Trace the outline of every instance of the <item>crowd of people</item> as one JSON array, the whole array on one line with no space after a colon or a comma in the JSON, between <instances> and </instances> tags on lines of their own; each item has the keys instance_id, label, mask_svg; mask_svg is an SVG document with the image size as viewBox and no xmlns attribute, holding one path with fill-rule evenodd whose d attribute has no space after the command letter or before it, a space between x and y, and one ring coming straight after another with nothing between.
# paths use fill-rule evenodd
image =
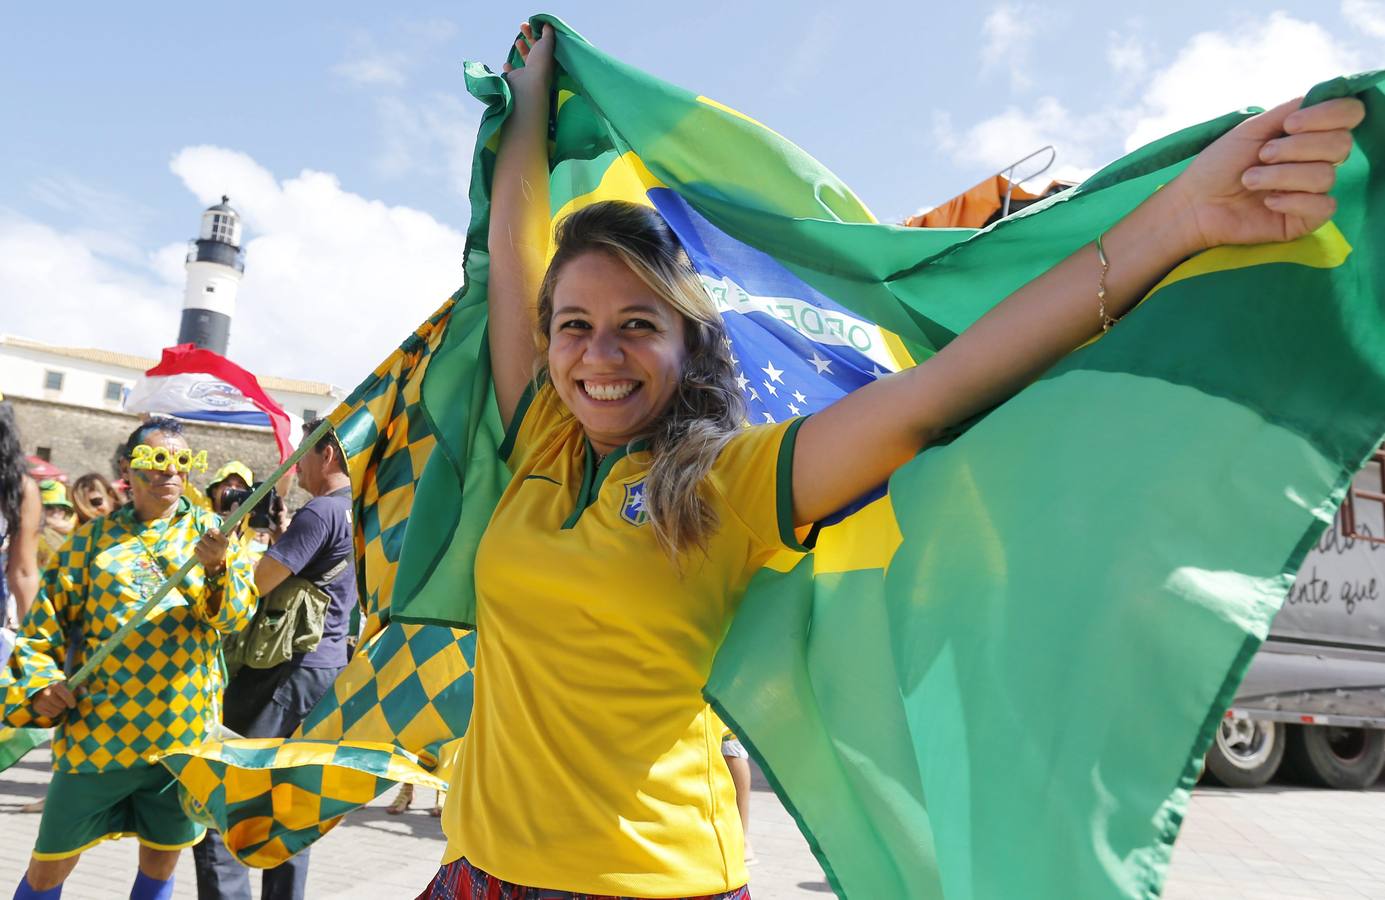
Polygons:
<instances>
[{"instance_id":1,"label":"crowd of people","mask_svg":"<svg viewBox=\"0 0 1385 900\"><path fill-rule=\"evenodd\" d=\"M227 535L220 520L249 496L256 482L249 467L232 459L217 471L203 493L189 479L193 454L179 421L156 417L138 425L119 449L120 470L115 482L91 472L72 481L30 477L12 407L0 401L0 546L4 561L2 665L7 667L5 718L12 725L53 728L53 773L45 798L23 809L43 815L30 864L14 896L56 898L83 851L103 840L134 835L141 845L133 898L171 897L174 866L183 847L193 847L199 898L250 898L249 871L182 808L170 774L148 756L221 736L284 737L292 733L347 662L357 618L349 483L342 449L330 432L298 462L298 483L312 498L290 517L282 502L266 502ZM73 674L191 555L199 562L81 686L68 683ZM304 898L307 852L262 874L261 898ZM286 604L303 611L292 634L278 634L265 610Z\"/></svg>"}]
</instances>

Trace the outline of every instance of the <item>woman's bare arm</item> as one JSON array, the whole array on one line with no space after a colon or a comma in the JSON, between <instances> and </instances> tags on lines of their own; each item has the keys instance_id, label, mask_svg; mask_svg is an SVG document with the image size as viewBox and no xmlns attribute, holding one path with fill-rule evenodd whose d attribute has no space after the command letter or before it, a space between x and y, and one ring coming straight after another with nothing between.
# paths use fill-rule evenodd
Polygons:
<instances>
[{"instance_id":1,"label":"woman's bare arm","mask_svg":"<svg viewBox=\"0 0 1385 900\"><path fill-rule=\"evenodd\" d=\"M1088 245L1010 296L926 362L855 391L804 422L797 438L793 477L796 524L817 522L882 482L948 428L1007 399L1101 330L1097 289L1101 270L1095 245ZM1333 164L1345 159L1351 148L1350 131L1365 115L1361 101L1345 98L1300 111L1297 100L1249 120L1207 148L1185 172L1115 225L1102 240L1111 267L1106 282L1106 311L1115 318L1125 312L1180 260L1203 248L1225 244L1250 244L1294 239L1322 225L1336 209L1327 193L1336 179Z\"/></svg>"},{"instance_id":2,"label":"woman's bare arm","mask_svg":"<svg viewBox=\"0 0 1385 900\"><path fill-rule=\"evenodd\" d=\"M489 232L488 336L494 386L503 425L508 428L523 391L535 372L536 299L545 268L550 229L547 145L547 130L555 32L548 25L537 42L528 23L520 27L524 35L516 44L527 63L519 70L505 66L514 106L502 129L492 186Z\"/></svg>"}]
</instances>

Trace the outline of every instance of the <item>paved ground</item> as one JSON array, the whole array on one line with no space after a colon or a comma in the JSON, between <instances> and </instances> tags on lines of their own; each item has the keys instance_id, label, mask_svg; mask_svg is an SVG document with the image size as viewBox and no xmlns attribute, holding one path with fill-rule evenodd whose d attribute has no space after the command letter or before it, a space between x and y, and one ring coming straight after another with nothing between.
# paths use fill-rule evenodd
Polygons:
<instances>
[{"instance_id":1,"label":"paved ground","mask_svg":"<svg viewBox=\"0 0 1385 900\"><path fill-rule=\"evenodd\" d=\"M1196 792L1175 852L1166 896L1172 900L1279 900L1283 898L1312 898L1316 900L1356 900L1385 897L1385 783L1361 792L1337 792L1272 784L1253 792L1206 788Z\"/></svg>"},{"instance_id":2,"label":"paved ground","mask_svg":"<svg viewBox=\"0 0 1385 900\"><path fill-rule=\"evenodd\" d=\"M1277 900L1290 897L1317 900L1385 898L1385 784L1365 792L1341 793L1273 785L1255 792L1202 789L1196 793L1175 855L1166 895L1171 900ZM392 900L413 898L433 874L443 846L438 822L419 809L397 818L383 813L388 794L378 804L354 814L315 846L308 896L314 900ZM757 777L753 799L751 839L759 861L750 869L755 900L818 900L832 895L802 838L766 784ZM42 795L49 760L42 749L0 776L0 896L7 896L23 869L38 825L38 816L18 813L18 807ZM65 900L117 900L127 896L135 865L136 845L129 840L104 844L88 852L64 891ZM190 856L185 853L178 870L175 898L190 900L196 896ZM421 791L422 800L431 801L431 792Z\"/></svg>"}]
</instances>

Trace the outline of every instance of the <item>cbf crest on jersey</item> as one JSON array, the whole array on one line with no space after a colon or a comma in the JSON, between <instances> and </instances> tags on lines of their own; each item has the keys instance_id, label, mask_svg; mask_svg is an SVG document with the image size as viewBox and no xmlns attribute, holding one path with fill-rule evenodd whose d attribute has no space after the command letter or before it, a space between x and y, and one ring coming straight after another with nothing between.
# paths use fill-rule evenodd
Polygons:
<instances>
[{"instance_id":1,"label":"cbf crest on jersey","mask_svg":"<svg viewBox=\"0 0 1385 900\"><path fill-rule=\"evenodd\" d=\"M645 501L645 479L641 478L636 482L625 485L625 492L620 514L623 519L634 526L642 526L647 522L649 517Z\"/></svg>"}]
</instances>

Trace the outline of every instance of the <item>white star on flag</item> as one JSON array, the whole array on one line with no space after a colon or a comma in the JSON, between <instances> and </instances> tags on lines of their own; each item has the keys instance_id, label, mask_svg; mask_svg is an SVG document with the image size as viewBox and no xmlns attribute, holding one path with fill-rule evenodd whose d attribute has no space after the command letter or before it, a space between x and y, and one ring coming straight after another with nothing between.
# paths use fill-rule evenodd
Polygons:
<instances>
[{"instance_id":1,"label":"white star on flag","mask_svg":"<svg viewBox=\"0 0 1385 900\"><path fill-rule=\"evenodd\" d=\"M776 369L771 360L767 367L762 368L761 371L765 372L773 382L783 383L781 378L782 370Z\"/></svg>"},{"instance_id":2,"label":"white star on flag","mask_svg":"<svg viewBox=\"0 0 1385 900\"><path fill-rule=\"evenodd\" d=\"M806 396L799 391L795 390L792 395L797 403L801 404L806 403Z\"/></svg>"},{"instance_id":3,"label":"white star on flag","mask_svg":"<svg viewBox=\"0 0 1385 900\"><path fill-rule=\"evenodd\" d=\"M817 374L821 375L825 372L831 375L831 362L819 357L815 349L813 354L807 361L813 365L817 369Z\"/></svg>"},{"instance_id":4,"label":"white star on flag","mask_svg":"<svg viewBox=\"0 0 1385 900\"><path fill-rule=\"evenodd\" d=\"M765 386L772 396L777 397L777 389L769 382L762 382L762 385Z\"/></svg>"},{"instance_id":5,"label":"white star on flag","mask_svg":"<svg viewBox=\"0 0 1385 900\"><path fill-rule=\"evenodd\" d=\"M879 379L892 373L880 369L878 365L873 365L871 374L874 379Z\"/></svg>"},{"instance_id":6,"label":"white star on flag","mask_svg":"<svg viewBox=\"0 0 1385 900\"><path fill-rule=\"evenodd\" d=\"M767 424L774 424L775 420L772 415L768 411L763 413Z\"/></svg>"},{"instance_id":7,"label":"white star on flag","mask_svg":"<svg viewBox=\"0 0 1385 900\"><path fill-rule=\"evenodd\" d=\"M788 408L790 411L791 415L797 416L800 415L800 408L791 402L788 406Z\"/></svg>"},{"instance_id":8,"label":"white star on flag","mask_svg":"<svg viewBox=\"0 0 1385 900\"><path fill-rule=\"evenodd\" d=\"M756 389L752 387L749 390L750 398L752 402L759 401L760 399L759 395Z\"/></svg>"},{"instance_id":9,"label":"white star on flag","mask_svg":"<svg viewBox=\"0 0 1385 900\"><path fill-rule=\"evenodd\" d=\"M740 390L744 392L749 384L749 380L744 376L743 372L737 372L736 381Z\"/></svg>"}]
</instances>

